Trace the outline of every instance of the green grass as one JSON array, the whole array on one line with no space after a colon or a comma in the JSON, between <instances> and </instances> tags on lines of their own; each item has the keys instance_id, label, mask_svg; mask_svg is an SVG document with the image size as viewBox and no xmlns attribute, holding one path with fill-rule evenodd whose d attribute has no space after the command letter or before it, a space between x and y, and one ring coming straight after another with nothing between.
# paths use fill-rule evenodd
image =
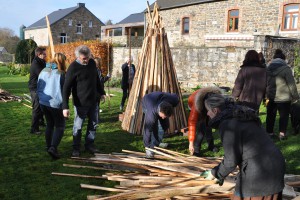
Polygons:
<instances>
[{"instance_id":1,"label":"green grass","mask_svg":"<svg viewBox=\"0 0 300 200\"><path fill-rule=\"evenodd\" d=\"M108 187L112 187L115 183L110 181L87 179L71 177L62 177L50 175L52 172L73 173L91 175L102 175L106 171L99 171L88 169L75 169L63 167L63 163L72 164L82 164L69 159L72 148L72 123L73 115L67 122L65 133L59 147L59 151L62 155L61 159L53 161L45 150L45 140L43 136L38 136L29 134L31 118L31 109L24 106L18 102L0 103L0 199L47 199L51 200L66 199L86 199L86 195L94 195L107 194L104 192L79 188L81 183ZM118 120L118 110L121 97L121 93L117 92L113 92L116 96L111 99L111 109L108 108L108 102L102 105L103 112L101 115L102 122L97 130L97 135L95 143L102 153L121 152L122 149L140 151L144 150L141 136L135 136L124 132L121 128L121 124ZM287 173L300 174L300 167L299 146L300 142L299 135L295 136L289 136L288 140L282 142L276 141L276 145L282 150L287 162ZM27 86L28 77L16 76L7 74L8 68L0 66L0 87L15 95L21 96L25 93L29 93ZM179 136L163 139L167 142L171 144L170 149L184 153L188 153L188 144L187 137ZM204 150L208 147L205 141L202 148L204 156L223 156L223 150L215 154ZM221 147L220 138L215 134L215 143ZM83 152L82 157L89 157L89 154ZM265 115L260 115L264 124L265 121ZM184 100L186 105L187 95Z\"/></svg>"}]
</instances>

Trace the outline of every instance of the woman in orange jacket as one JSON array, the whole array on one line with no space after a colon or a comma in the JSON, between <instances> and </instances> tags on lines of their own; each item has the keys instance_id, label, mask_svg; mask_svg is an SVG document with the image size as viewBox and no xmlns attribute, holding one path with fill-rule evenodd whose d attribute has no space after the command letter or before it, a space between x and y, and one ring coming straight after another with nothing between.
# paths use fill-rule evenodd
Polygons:
<instances>
[{"instance_id":1,"label":"woman in orange jacket","mask_svg":"<svg viewBox=\"0 0 300 200\"><path fill-rule=\"evenodd\" d=\"M188 130L189 150L191 155L200 156L200 151L202 142L205 135L208 146L208 150L210 151L217 152L218 150L214 145L214 140L212 134L212 129L206 125L206 115L202 115L196 110L195 105L195 98L197 94L205 91L217 92L221 93L220 89L216 91L216 87L206 87L208 88L200 89L191 94L188 99L188 105L190 109L190 112L188 120Z\"/></svg>"}]
</instances>

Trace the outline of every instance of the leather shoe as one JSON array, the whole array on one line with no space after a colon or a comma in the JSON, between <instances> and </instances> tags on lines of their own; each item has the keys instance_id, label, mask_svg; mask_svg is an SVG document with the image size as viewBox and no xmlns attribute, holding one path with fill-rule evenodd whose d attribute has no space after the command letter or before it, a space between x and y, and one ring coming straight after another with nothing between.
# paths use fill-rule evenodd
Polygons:
<instances>
[{"instance_id":1,"label":"leather shoe","mask_svg":"<svg viewBox=\"0 0 300 200\"><path fill-rule=\"evenodd\" d=\"M75 150L75 148L72 153L72 157L79 157L80 155L80 151L79 150Z\"/></svg>"},{"instance_id":2,"label":"leather shoe","mask_svg":"<svg viewBox=\"0 0 300 200\"><path fill-rule=\"evenodd\" d=\"M97 153L99 153L99 150L98 149L93 146L95 145L89 145L91 146L86 146L85 149L86 151L92 154Z\"/></svg>"},{"instance_id":3,"label":"leather shoe","mask_svg":"<svg viewBox=\"0 0 300 200\"><path fill-rule=\"evenodd\" d=\"M54 147L50 147L48 150L48 152L52 157L54 159L59 159L60 157L57 151Z\"/></svg>"}]
</instances>

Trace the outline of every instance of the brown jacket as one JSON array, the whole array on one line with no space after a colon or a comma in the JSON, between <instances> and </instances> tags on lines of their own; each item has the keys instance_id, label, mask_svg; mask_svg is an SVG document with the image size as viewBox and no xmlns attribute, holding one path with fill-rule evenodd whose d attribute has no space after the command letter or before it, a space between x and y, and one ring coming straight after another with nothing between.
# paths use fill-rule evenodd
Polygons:
<instances>
[{"instance_id":1,"label":"brown jacket","mask_svg":"<svg viewBox=\"0 0 300 200\"><path fill-rule=\"evenodd\" d=\"M242 66L235 81L235 84L232 92L232 96L241 104L252 108L256 110L258 110L263 98L264 98L266 92L267 78L266 72L266 68L263 66L257 65L259 66Z\"/></svg>"}]
</instances>

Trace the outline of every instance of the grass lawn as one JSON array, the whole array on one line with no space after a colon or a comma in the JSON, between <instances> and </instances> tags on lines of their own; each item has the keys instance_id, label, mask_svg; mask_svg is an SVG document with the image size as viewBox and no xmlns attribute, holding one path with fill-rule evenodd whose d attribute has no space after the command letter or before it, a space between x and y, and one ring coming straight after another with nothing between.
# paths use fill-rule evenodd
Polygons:
<instances>
[{"instance_id":1,"label":"grass lawn","mask_svg":"<svg viewBox=\"0 0 300 200\"><path fill-rule=\"evenodd\" d=\"M45 150L45 140L43 135L39 136L30 134L31 113L31 109L18 102L0 103L0 199L47 199L51 200L66 199L86 199L87 195L105 194L105 192L83 189L79 188L81 183L109 187L113 186L114 182L108 181L78 178L53 176L52 172L72 173L101 176L105 172L88 169L75 169L63 167L63 163L72 164L84 164L73 161L69 159L71 154L72 146L72 133L73 115L67 122L65 133L58 149L63 158L53 161ZM116 96L111 98L111 109L108 108L108 103L102 104L101 122L100 126L97 130L97 136L95 142L98 149L103 153L119 152L123 149L138 151L144 151L142 137L126 133L121 128L121 124L118 120L119 109L119 105L121 98L121 93L112 91ZM276 141L276 145L281 149L286 159L287 165L287 173L296 174L300 174L300 135L295 136L289 136L288 140L282 142ZM6 67L0 66L0 88L4 89L15 95L21 96L25 93L29 94L27 86L28 77L8 75ZM184 153L188 153L188 144L187 137L179 136L163 139L170 144L170 149ZM205 151L207 145L205 141L202 148L204 156L222 156L223 152L222 147L219 153L213 153ZM219 137L215 133L216 143L220 148L221 145ZM265 114L261 114L262 123L265 123ZM92 155L86 153L82 153L82 157L88 157Z\"/></svg>"}]
</instances>

